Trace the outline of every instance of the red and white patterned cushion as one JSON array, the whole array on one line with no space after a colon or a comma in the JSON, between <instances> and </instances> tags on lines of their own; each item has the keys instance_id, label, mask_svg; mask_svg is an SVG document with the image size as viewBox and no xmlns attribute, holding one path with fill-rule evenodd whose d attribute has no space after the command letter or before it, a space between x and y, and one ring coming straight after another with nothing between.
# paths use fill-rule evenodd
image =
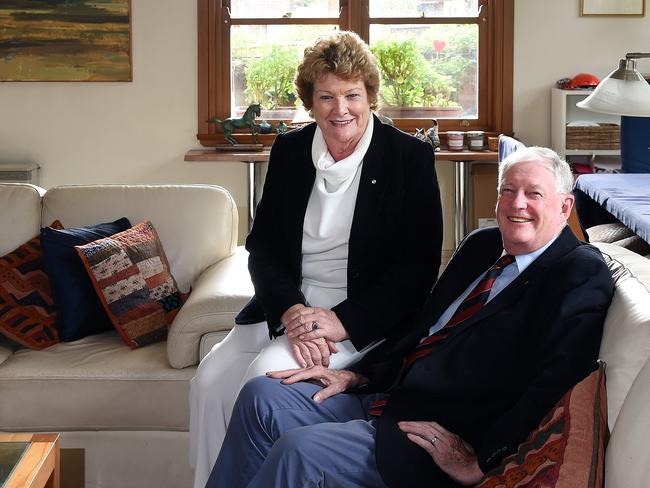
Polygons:
<instances>
[{"instance_id":1,"label":"red and white patterned cushion","mask_svg":"<svg viewBox=\"0 0 650 488\"><path fill-rule=\"evenodd\" d=\"M543 419L540 424L519 447L517 452L505 458L500 465L488 473L488 477L475 488L597 488L603 486L605 444L609 434L607 423L607 398L605 386L604 363L601 363L598 369L566 393Z\"/></svg>"},{"instance_id":2,"label":"red and white patterned cushion","mask_svg":"<svg viewBox=\"0 0 650 488\"><path fill-rule=\"evenodd\" d=\"M130 229L76 248L79 255L84 264L95 289L114 326L119 332L127 345L133 348L166 339L168 328L186 298L178 289L176 282L170 272L168 262L157 234L151 222L145 221L134 226Z\"/></svg>"}]
</instances>

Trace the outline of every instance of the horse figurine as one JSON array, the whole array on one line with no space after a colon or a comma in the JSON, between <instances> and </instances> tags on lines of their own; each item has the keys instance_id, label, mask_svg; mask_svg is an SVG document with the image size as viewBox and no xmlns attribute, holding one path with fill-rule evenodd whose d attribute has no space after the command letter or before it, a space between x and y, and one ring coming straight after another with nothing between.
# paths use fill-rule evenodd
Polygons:
<instances>
[{"instance_id":1,"label":"horse figurine","mask_svg":"<svg viewBox=\"0 0 650 488\"><path fill-rule=\"evenodd\" d=\"M254 103L249 106L241 118L228 118L222 121L222 120L215 118L208 119L208 123L214 123L221 127L224 133L225 140L232 145L238 144L237 142L232 136L233 130L239 128L250 128L252 134L256 144L257 142L257 127L255 123L255 117L261 115L261 108L259 103Z\"/></svg>"}]
</instances>

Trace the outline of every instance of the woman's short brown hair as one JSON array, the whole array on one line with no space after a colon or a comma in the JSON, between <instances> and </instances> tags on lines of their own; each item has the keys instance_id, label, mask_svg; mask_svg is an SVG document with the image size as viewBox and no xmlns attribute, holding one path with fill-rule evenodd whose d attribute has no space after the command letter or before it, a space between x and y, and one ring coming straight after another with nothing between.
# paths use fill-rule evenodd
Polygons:
<instances>
[{"instance_id":1,"label":"woman's short brown hair","mask_svg":"<svg viewBox=\"0 0 650 488\"><path fill-rule=\"evenodd\" d=\"M375 110L378 106L378 95L380 83L380 76L376 61L368 46L356 33L348 31L341 31L331 35L319 38L313 45L305 49L303 60L298 67L295 86L305 108L310 111L313 106L313 94L314 82L322 76L329 73L346 80L362 80L366 89L371 109Z\"/></svg>"}]
</instances>

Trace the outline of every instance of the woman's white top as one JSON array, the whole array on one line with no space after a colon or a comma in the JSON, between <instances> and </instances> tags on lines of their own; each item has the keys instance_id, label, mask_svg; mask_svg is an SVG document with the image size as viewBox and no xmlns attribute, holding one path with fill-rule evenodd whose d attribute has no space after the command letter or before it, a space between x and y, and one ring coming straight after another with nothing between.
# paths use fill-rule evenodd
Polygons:
<instances>
[{"instance_id":1,"label":"woman's white top","mask_svg":"<svg viewBox=\"0 0 650 488\"><path fill-rule=\"evenodd\" d=\"M332 157L328 150L320 128L316 128L312 144L312 159L317 172L307 207L303 227L302 252L302 282L301 289L309 305L330 308L347 298L347 270L349 237L359 185L363 159L371 141L373 129L373 117L370 115L365 132L351 155L337 162Z\"/></svg>"}]
</instances>

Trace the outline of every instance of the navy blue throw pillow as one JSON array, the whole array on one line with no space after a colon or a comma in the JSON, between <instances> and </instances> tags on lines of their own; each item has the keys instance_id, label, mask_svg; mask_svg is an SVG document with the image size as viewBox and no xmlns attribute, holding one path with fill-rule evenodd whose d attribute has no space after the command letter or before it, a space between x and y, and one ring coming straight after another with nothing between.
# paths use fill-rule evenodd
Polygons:
<instances>
[{"instance_id":1,"label":"navy blue throw pillow","mask_svg":"<svg viewBox=\"0 0 650 488\"><path fill-rule=\"evenodd\" d=\"M54 301L59 313L58 325L60 338L64 341L73 341L86 336L113 329L112 325L97 295L74 246L87 244L131 228L128 218L122 218L112 222L86 227L56 229L45 227L41 229L41 242L44 266L49 279Z\"/></svg>"}]
</instances>

